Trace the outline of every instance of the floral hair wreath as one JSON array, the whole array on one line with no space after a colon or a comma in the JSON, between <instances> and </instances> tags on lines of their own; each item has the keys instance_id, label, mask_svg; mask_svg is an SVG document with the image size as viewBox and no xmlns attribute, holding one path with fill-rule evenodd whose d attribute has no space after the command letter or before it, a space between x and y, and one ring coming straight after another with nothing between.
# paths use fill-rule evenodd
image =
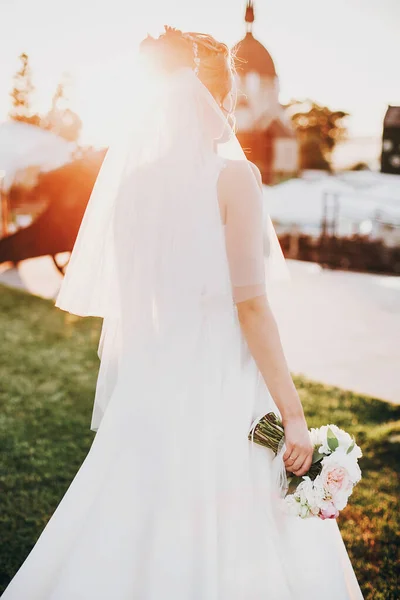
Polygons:
<instances>
[{"instance_id":1,"label":"floral hair wreath","mask_svg":"<svg viewBox=\"0 0 400 600\"><path fill-rule=\"evenodd\" d=\"M194 72L196 76L198 76L200 64L200 60L198 48L198 44L196 40L192 34L188 33L183 33L182 31L172 27L165 25L164 27L165 31L164 35L172 37L178 37L192 41L193 59L195 65Z\"/></svg>"},{"instance_id":2,"label":"floral hair wreath","mask_svg":"<svg viewBox=\"0 0 400 600\"><path fill-rule=\"evenodd\" d=\"M224 45L211 43L209 37L203 34L192 32L183 33L182 31L168 25L164 25L165 32L161 37L161 38L186 40L190 42L192 47L194 67L193 70L195 75L198 76L201 62L199 54L199 43L206 49L216 54L223 52ZM221 103L220 108L224 110L232 121L231 125L234 130L235 127L235 120L233 116L233 110L226 110Z\"/></svg>"},{"instance_id":3,"label":"floral hair wreath","mask_svg":"<svg viewBox=\"0 0 400 600\"><path fill-rule=\"evenodd\" d=\"M193 42L193 46L194 62L196 66L195 65L194 72L197 77L198 76L200 63L200 59L198 55L198 46L197 42Z\"/></svg>"}]
</instances>

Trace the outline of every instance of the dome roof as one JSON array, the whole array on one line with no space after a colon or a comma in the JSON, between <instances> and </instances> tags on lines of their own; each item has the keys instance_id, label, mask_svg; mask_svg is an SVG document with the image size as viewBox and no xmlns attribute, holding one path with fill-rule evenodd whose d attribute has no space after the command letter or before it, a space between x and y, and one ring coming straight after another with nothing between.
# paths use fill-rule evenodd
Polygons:
<instances>
[{"instance_id":1,"label":"dome roof","mask_svg":"<svg viewBox=\"0 0 400 600\"><path fill-rule=\"evenodd\" d=\"M235 65L239 75L244 75L251 72L256 72L261 76L274 78L277 75L274 63L272 57L263 45L259 41L255 39L251 32L247 32L243 40L237 43L233 49L233 51L236 56Z\"/></svg>"}]
</instances>

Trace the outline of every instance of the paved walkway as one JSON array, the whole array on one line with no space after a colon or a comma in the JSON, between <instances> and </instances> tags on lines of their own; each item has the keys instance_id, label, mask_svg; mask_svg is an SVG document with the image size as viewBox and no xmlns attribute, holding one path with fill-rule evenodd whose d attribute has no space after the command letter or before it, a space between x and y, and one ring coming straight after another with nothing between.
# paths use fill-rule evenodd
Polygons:
<instances>
[{"instance_id":1,"label":"paved walkway","mask_svg":"<svg viewBox=\"0 0 400 600\"><path fill-rule=\"evenodd\" d=\"M325 270L312 263L289 261L293 282L277 287L271 291L271 301L277 318L286 355L292 371L326 383L400 403L400 277L384 276Z\"/></svg>"},{"instance_id":2,"label":"paved walkway","mask_svg":"<svg viewBox=\"0 0 400 600\"><path fill-rule=\"evenodd\" d=\"M304 374L310 378L395 402L400 404L400 277L383 276L324 270L312 263L288 261L292 277L291 283L274 283L270 290L270 299L278 322L285 351L292 372ZM26 289L32 293L51 298L56 296L61 279L50 258L45 257L21 262L18 270L0 268L0 283Z\"/></svg>"}]
</instances>

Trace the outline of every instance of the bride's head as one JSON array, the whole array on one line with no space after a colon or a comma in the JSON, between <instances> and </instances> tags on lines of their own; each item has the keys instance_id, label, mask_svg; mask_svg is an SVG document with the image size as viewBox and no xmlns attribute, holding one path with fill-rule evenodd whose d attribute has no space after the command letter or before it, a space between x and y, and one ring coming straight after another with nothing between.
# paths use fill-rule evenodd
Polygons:
<instances>
[{"instance_id":1,"label":"bride's head","mask_svg":"<svg viewBox=\"0 0 400 600\"><path fill-rule=\"evenodd\" d=\"M140 46L141 52L145 53L156 67L167 73L172 73L180 68L187 67L195 70L199 79L207 88L223 111L229 114L233 112L234 106L232 90L233 83L234 67L233 57L227 45L216 40L210 35L192 32L183 32L165 25L165 32L157 38L149 36L143 40Z\"/></svg>"}]
</instances>

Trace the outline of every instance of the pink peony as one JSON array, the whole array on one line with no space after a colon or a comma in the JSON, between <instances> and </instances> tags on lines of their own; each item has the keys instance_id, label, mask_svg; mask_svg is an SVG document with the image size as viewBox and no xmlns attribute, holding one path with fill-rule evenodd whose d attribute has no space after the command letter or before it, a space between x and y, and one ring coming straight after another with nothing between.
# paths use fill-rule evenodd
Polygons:
<instances>
[{"instance_id":1,"label":"pink peony","mask_svg":"<svg viewBox=\"0 0 400 600\"><path fill-rule=\"evenodd\" d=\"M329 493L333 496L338 492L347 490L351 488L351 484L348 471L345 468L338 465L328 465L323 468L321 475L325 487Z\"/></svg>"},{"instance_id":2,"label":"pink peony","mask_svg":"<svg viewBox=\"0 0 400 600\"><path fill-rule=\"evenodd\" d=\"M338 517L339 513L339 512L333 504L334 503L328 503L330 504L326 504L324 508L322 508L320 512L319 517L324 520L327 519L334 519Z\"/></svg>"}]
</instances>

